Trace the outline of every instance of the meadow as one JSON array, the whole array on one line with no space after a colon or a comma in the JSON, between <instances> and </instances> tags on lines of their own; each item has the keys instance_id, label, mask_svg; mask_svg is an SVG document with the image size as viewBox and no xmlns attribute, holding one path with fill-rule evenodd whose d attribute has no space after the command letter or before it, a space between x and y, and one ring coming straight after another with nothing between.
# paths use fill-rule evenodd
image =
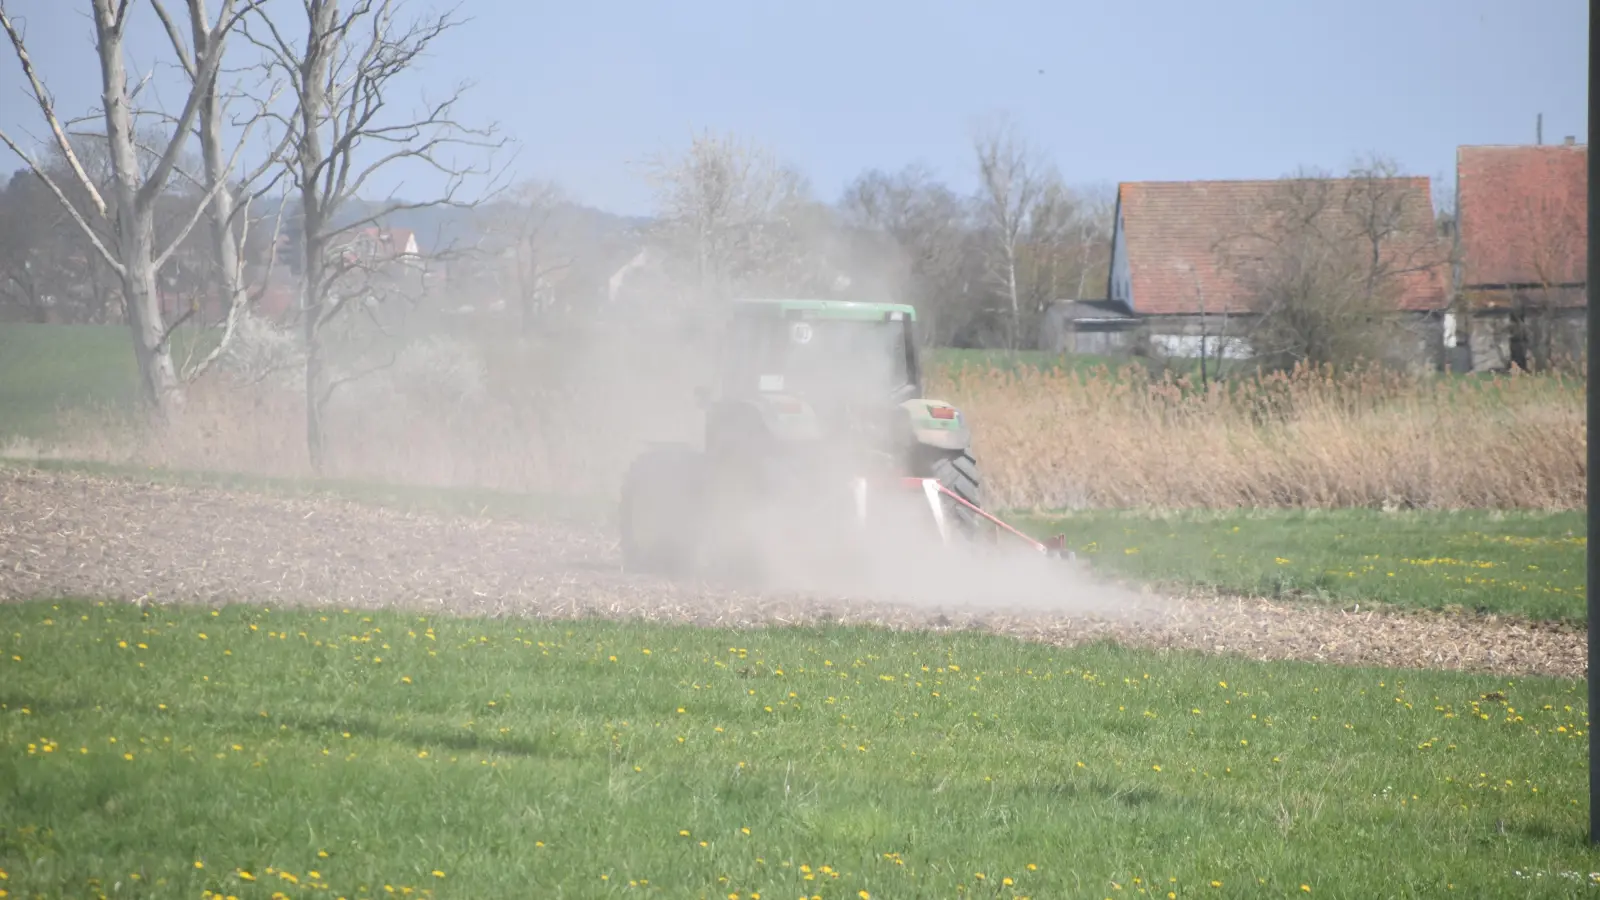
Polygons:
<instances>
[{"instance_id":1,"label":"meadow","mask_svg":"<svg viewBox=\"0 0 1600 900\"><path fill-rule=\"evenodd\" d=\"M0 884L9 897L331 897L640 896L733 898L1399 896L1570 896L1590 886L1600 859L1585 841L1587 724L1581 682L1256 662L1183 652L1149 653L1096 644L1067 651L971 633L926 634L831 627L727 631L600 621L481 620L339 609L178 608L47 600L0 605Z\"/></svg>"},{"instance_id":2,"label":"meadow","mask_svg":"<svg viewBox=\"0 0 1600 900\"><path fill-rule=\"evenodd\" d=\"M1586 622L1586 523L1582 511L1539 512L1316 509L1312 510L1190 510L1161 513L1091 510L1020 517L1019 524L1039 536L1065 535L1067 546L1101 571L1184 592L1198 590L1234 595L1313 600L1351 607L1381 605L1411 610L1493 614L1545 621Z\"/></svg>"}]
</instances>

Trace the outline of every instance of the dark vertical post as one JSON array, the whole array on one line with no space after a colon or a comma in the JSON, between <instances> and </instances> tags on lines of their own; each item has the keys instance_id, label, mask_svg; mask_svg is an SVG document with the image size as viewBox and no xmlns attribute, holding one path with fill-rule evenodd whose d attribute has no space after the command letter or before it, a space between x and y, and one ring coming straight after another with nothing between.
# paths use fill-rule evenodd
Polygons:
<instances>
[{"instance_id":1,"label":"dark vertical post","mask_svg":"<svg viewBox=\"0 0 1600 900\"><path fill-rule=\"evenodd\" d=\"M1600 462L1600 431L1595 427L1600 414L1600 400L1596 393L1595 361L1600 358L1600 330L1596 326L1595 288L1587 273L1600 250L1600 230L1596 226L1597 197L1593 150L1596 132L1596 104L1594 52L1596 34L1600 27L1595 15L1595 0L1590 0L1587 92L1588 106L1588 146L1586 150L1587 186L1587 256L1585 282L1587 333L1586 349L1587 443L1586 481L1587 527L1587 560L1586 591L1588 628L1587 657L1588 716L1585 730L1589 741L1590 842L1600 844L1600 746L1596 743L1592 729L1600 710L1600 648L1597 644L1596 628L1600 626L1600 586L1596 582L1600 572L1600 546L1594 542L1600 527L1600 508L1594 500L1593 475Z\"/></svg>"}]
</instances>

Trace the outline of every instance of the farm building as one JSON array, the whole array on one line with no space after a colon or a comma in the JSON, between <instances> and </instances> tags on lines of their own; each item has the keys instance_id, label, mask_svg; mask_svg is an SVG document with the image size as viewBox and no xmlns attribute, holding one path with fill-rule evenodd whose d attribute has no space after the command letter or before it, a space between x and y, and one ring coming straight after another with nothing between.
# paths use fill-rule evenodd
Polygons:
<instances>
[{"instance_id":1,"label":"farm building","mask_svg":"<svg viewBox=\"0 0 1600 900\"><path fill-rule=\"evenodd\" d=\"M1457 182L1456 281L1462 314L1459 325L1453 316L1443 336L1453 369L1476 371L1528 366L1581 354L1586 337L1587 205L1587 147L1569 138L1560 145L1464 146L1457 150Z\"/></svg>"},{"instance_id":2,"label":"farm building","mask_svg":"<svg viewBox=\"0 0 1600 900\"><path fill-rule=\"evenodd\" d=\"M1058 306L1049 329L1061 350L1090 344L1100 352L1123 350L1178 356L1246 357L1252 353L1248 337L1259 314L1258 284L1274 253L1288 252L1275 239L1277 223L1309 209L1311 218L1363 220L1361 206L1381 212L1382 226L1369 228L1381 259L1380 269L1396 315L1404 325L1392 353L1414 368L1434 368L1442 363L1442 320L1447 304L1447 249L1437 237L1429 181L1426 177L1389 178L1324 178L1179 182L1126 182L1119 185L1115 208L1106 302L1091 304L1078 301ZM1344 241L1365 239L1346 227Z\"/></svg>"}]
</instances>

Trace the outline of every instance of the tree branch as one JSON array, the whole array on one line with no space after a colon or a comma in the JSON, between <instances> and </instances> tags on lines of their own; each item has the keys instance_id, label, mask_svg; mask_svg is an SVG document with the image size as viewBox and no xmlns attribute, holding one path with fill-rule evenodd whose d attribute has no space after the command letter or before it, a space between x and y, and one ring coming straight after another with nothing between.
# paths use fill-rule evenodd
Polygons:
<instances>
[{"instance_id":1,"label":"tree branch","mask_svg":"<svg viewBox=\"0 0 1600 900\"><path fill-rule=\"evenodd\" d=\"M90 197L99 215L105 218L108 214L108 206L79 161L64 131L55 111L53 102L37 75L23 38L8 15L4 2L0 2L0 25L6 32L32 89L32 94L55 138L58 147L82 186ZM17 146L9 137L4 137L5 143L38 172L38 168ZM128 0L124 0L119 19L125 13ZM57 190L58 197L64 196Z\"/></svg>"}]
</instances>

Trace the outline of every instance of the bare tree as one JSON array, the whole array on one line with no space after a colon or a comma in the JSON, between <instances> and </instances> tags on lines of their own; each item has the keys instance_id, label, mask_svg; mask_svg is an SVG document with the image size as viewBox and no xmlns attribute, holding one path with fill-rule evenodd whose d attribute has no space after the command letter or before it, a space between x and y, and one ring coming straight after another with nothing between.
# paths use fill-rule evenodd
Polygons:
<instances>
[{"instance_id":1,"label":"bare tree","mask_svg":"<svg viewBox=\"0 0 1600 900\"><path fill-rule=\"evenodd\" d=\"M743 142L734 136L697 135L681 157L655 157L647 162L646 177L656 191L658 226L651 237L664 248L677 280L692 285L691 305L715 304L758 280L795 251L794 238L801 213L808 202L806 184L799 174L764 148Z\"/></svg>"},{"instance_id":2,"label":"bare tree","mask_svg":"<svg viewBox=\"0 0 1600 900\"><path fill-rule=\"evenodd\" d=\"M491 248L501 269L510 268L510 288L517 305L521 334L528 338L537 331L540 323L551 313L555 298L551 280L574 264L570 249L562 245L557 212L564 201L561 189L554 183L529 179L510 190L504 202L494 213L488 227Z\"/></svg>"},{"instance_id":3,"label":"bare tree","mask_svg":"<svg viewBox=\"0 0 1600 900\"><path fill-rule=\"evenodd\" d=\"M1384 358L1393 342L1395 317L1413 278L1429 277L1447 263L1443 244L1435 238L1432 204L1383 160L1357 164L1345 178L1306 172L1282 180L1260 205L1242 218L1250 224L1245 234L1226 237L1221 252L1248 297L1256 321L1250 332L1251 347L1264 362L1282 368L1300 363L1341 365Z\"/></svg>"},{"instance_id":4,"label":"bare tree","mask_svg":"<svg viewBox=\"0 0 1600 900\"><path fill-rule=\"evenodd\" d=\"M413 112L394 112L393 94L398 78L413 68L435 42L461 23L450 13L428 13L402 22L400 0L303 0L302 39L292 40L286 28L260 9L248 20L245 33L265 53L267 70L284 76L293 94L293 112L273 114L286 130L284 164L297 195L297 228L305 366L307 448L312 468L321 472L325 457L324 411L335 390L371 369L331 375L324 340L326 329L357 301L372 301L373 269L397 262L391 255L365 253L360 239L401 211L444 206L471 207L479 201L461 198L467 181L487 170L451 159L455 151L493 150L505 144L492 127L472 128L457 120L456 107L466 88L460 86ZM374 178L398 165L418 166L444 179L437 197L419 200L390 197L351 216L346 212Z\"/></svg>"},{"instance_id":5,"label":"bare tree","mask_svg":"<svg viewBox=\"0 0 1600 900\"><path fill-rule=\"evenodd\" d=\"M877 257L894 259L887 276L893 288L904 292L918 308L923 327L923 339L934 345L950 345L972 319L978 292L973 289L975 249L970 226L970 205L922 167L913 165L891 174L875 170L865 172L847 187L841 205L849 226L886 237L891 245L880 251L870 245L865 251Z\"/></svg>"},{"instance_id":6,"label":"bare tree","mask_svg":"<svg viewBox=\"0 0 1600 900\"><path fill-rule=\"evenodd\" d=\"M973 142L980 179L979 213L985 237L989 277L1001 293L1009 315L1006 340L1010 349L1017 350L1022 340L1025 290L1023 267L1024 243L1054 179L1053 172L1017 134L1009 122L1003 120L981 129Z\"/></svg>"},{"instance_id":7,"label":"bare tree","mask_svg":"<svg viewBox=\"0 0 1600 900\"><path fill-rule=\"evenodd\" d=\"M213 90L226 39L243 13L235 0L224 0L215 22L206 19L200 0L190 0L189 9L196 30L205 34L204 49L193 56L194 74L187 97L168 138L149 169L142 168L134 124L134 101L139 87L130 85L124 63L124 41L132 0L90 0L102 86L100 110L113 178L109 198L90 178L68 138L65 126L35 67L23 35L0 1L0 20L26 78L33 99L86 202L73 203L60 181L10 136L0 131L0 138L47 186L120 280L144 396L155 413L165 416L182 403L182 388L169 351L172 330L164 320L156 274L209 205L209 197L202 197L186 225L162 247L157 245L154 211L188 138L204 98ZM95 222L111 228L96 229Z\"/></svg>"},{"instance_id":8,"label":"bare tree","mask_svg":"<svg viewBox=\"0 0 1600 900\"><path fill-rule=\"evenodd\" d=\"M211 244L203 272L205 283L222 302L221 335L203 356L196 357L193 351L201 345L195 341L179 375L187 382L198 378L226 353L252 300L260 296L270 278L274 255L267 255L267 272L254 291L246 282L244 249L251 240L249 211L253 202L271 191L281 179L281 169L263 184L257 183L275 169L284 144L269 152L255 169L234 177L237 159L250 134L276 100L280 85L271 85L264 101L258 101L256 112L247 119L237 149L230 155L226 153L222 133L228 104L214 76L208 87L201 85L201 61L221 56L220 37L206 30L206 0L186 0L191 32L186 40L179 23L168 13L162 0L151 0L183 71L201 94L195 128L201 151L200 174L192 174L180 167L179 171L211 199L207 213ZM174 329L196 311L193 305L169 326ZM281 222L281 204L273 223L274 237Z\"/></svg>"}]
</instances>

